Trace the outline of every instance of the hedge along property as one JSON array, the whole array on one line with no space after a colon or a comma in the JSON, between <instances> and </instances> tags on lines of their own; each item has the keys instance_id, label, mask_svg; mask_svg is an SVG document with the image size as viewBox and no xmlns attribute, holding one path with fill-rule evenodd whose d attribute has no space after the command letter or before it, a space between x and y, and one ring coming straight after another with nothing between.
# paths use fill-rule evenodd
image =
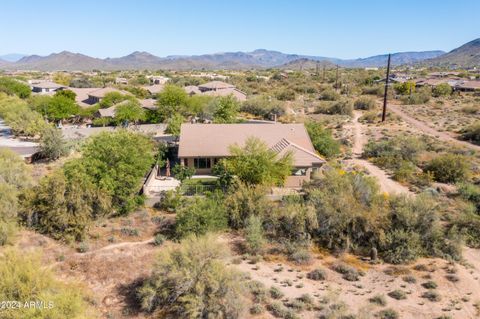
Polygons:
<instances>
[{"instance_id":1,"label":"hedge along property","mask_svg":"<svg viewBox=\"0 0 480 319\"><path fill-rule=\"evenodd\" d=\"M280 158L289 151L293 155L293 166L292 173L286 180L285 187L300 188L303 183L310 180L312 174L324 164L325 160L316 153L309 136L303 124L282 124L277 123L273 124L182 124L181 129L178 155L181 165L195 169L197 175L210 175L213 167L220 159L231 156L228 148L232 145L243 146L248 138L255 137L266 143L270 149L276 152Z\"/></svg>"}]
</instances>

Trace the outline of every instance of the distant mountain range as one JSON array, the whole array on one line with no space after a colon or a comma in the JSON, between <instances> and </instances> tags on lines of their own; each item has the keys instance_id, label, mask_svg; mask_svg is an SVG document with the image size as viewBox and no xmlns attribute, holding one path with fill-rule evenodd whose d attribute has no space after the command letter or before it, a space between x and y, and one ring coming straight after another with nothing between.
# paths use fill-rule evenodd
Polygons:
<instances>
[{"instance_id":1,"label":"distant mountain range","mask_svg":"<svg viewBox=\"0 0 480 319\"><path fill-rule=\"evenodd\" d=\"M37 70L43 71L62 70L70 71L75 70L91 70L95 69L104 70L155 69L188 70L211 69L234 69L289 68L295 69L300 68L315 68L318 61L328 67L335 65L343 67L382 67L386 65L388 54L380 55L364 58L347 60L320 56L312 56L293 54L287 54L271 50L259 49L251 52L230 52L188 56L175 56L159 57L146 52L136 51L124 57L100 59L81 54L65 51L44 56L33 55L21 57L18 61L13 61L0 60L0 69ZM447 53L441 51L401 52L392 54L392 65L417 64L468 67L480 65L480 39L477 39Z\"/></svg>"},{"instance_id":2,"label":"distant mountain range","mask_svg":"<svg viewBox=\"0 0 480 319\"><path fill-rule=\"evenodd\" d=\"M447 53L434 58L423 61L422 64L428 65L441 66L455 68L461 68L480 67L480 37L463 45Z\"/></svg>"}]
</instances>

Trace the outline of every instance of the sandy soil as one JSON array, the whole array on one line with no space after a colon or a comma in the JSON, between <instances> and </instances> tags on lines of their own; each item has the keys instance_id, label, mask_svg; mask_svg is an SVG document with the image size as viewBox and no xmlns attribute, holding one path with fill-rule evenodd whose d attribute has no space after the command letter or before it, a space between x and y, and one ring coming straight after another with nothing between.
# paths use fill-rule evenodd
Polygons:
<instances>
[{"instance_id":1,"label":"sandy soil","mask_svg":"<svg viewBox=\"0 0 480 319\"><path fill-rule=\"evenodd\" d=\"M388 109L397 115L403 120L422 132L428 135L433 136L440 140L440 141L447 142L462 146L476 151L480 151L480 146L464 141L459 140L455 138L450 134L446 132L441 132L421 121L413 117L402 110L400 105L389 104Z\"/></svg>"}]
</instances>

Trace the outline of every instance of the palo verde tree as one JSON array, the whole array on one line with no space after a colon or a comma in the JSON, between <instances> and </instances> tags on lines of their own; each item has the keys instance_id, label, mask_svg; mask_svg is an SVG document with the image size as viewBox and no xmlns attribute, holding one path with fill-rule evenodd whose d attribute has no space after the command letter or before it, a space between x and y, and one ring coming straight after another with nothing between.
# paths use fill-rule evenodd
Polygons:
<instances>
[{"instance_id":1,"label":"palo verde tree","mask_svg":"<svg viewBox=\"0 0 480 319\"><path fill-rule=\"evenodd\" d=\"M221 171L227 172L239 178L239 180L247 184L254 185L283 185L286 179L291 174L293 158L290 152L282 156L278 156L278 154L269 148L266 143L255 137L248 138L243 146L235 145L230 146L230 151L231 157L220 161L218 165L224 165L225 169Z\"/></svg>"}]
</instances>

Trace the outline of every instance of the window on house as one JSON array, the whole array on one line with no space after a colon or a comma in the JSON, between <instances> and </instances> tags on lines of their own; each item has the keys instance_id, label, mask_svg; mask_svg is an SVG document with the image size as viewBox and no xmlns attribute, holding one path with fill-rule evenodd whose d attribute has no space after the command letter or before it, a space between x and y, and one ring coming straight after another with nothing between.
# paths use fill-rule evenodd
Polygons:
<instances>
[{"instance_id":1,"label":"window on house","mask_svg":"<svg viewBox=\"0 0 480 319\"><path fill-rule=\"evenodd\" d=\"M194 167L197 169L203 169L210 168L211 166L210 158L195 158L194 161Z\"/></svg>"},{"instance_id":2,"label":"window on house","mask_svg":"<svg viewBox=\"0 0 480 319\"><path fill-rule=\"evenodd\" d=\"M307 168L298 168L300 169L295 169L292 171L292 175L295 176L306 176L307 172Z\"/></svg>"}]
</instances>

